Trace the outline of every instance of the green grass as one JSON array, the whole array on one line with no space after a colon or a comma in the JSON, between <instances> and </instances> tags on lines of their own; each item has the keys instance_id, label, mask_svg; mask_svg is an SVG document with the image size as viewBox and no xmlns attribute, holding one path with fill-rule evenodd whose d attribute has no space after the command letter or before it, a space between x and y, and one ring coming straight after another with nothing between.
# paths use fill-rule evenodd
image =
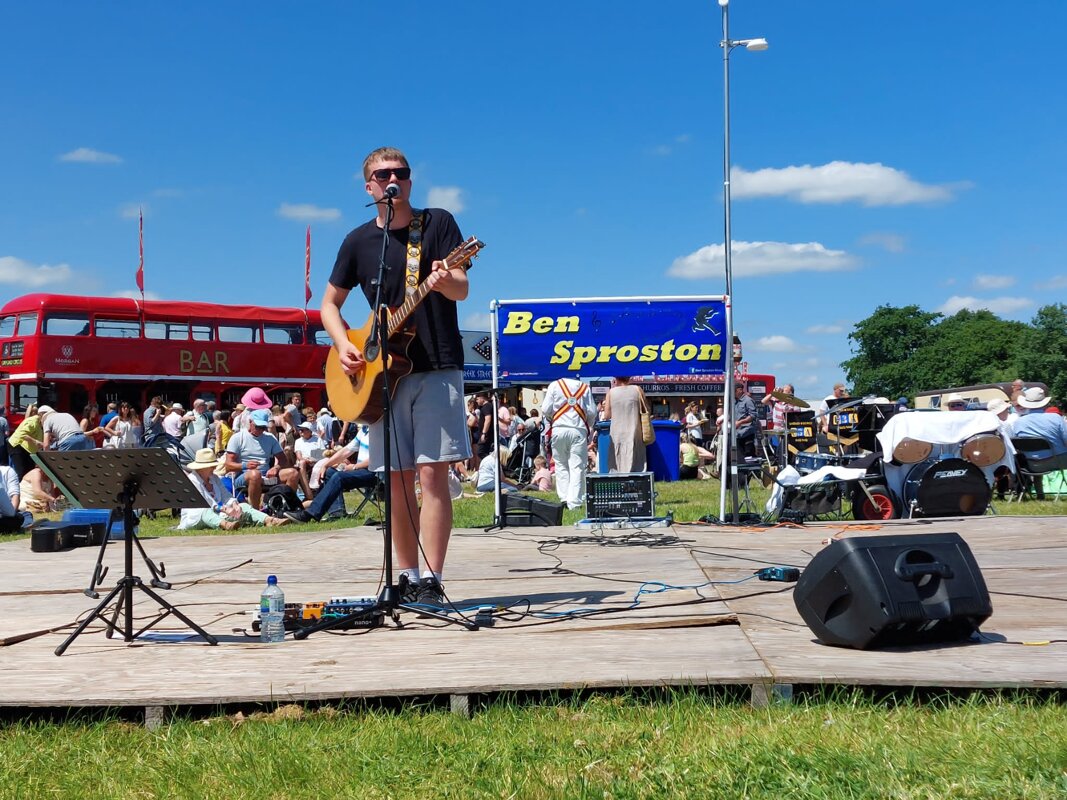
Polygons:
<instances>
[{"instance_id":1,"label":"green grass","mask_svg":"<svg viewBox=\"0 0 1067 800\"><path fill-rule=\"evenodd\" d=\"M1053 701L995 696L874 701L859 693L841 693L761 710L712 694L681 690L518 702L502 697L466 720L444 710L409 708L404 711L281 708L273 714L174 720L154 732L123 722L16 723L0 729L5 768L0 773L0 797L275 798L661 798L665 797L806 799L841 798L1062 798L1067 796L1067 708Z\"/></svg>"}]
</instances>

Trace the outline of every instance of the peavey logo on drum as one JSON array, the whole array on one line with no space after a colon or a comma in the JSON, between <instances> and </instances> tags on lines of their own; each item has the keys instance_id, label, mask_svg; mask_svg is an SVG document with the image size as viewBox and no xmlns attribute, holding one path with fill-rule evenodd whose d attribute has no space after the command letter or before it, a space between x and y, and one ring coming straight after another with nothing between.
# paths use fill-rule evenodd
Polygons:
<instances>
[{"instance_id":1,"label":"peavey logo on drum","mask_svg":"<svg viewBox=\"0 0 1067 800\"><path fill-rule=\"evenodd\" d=\"M932 476L933 480L957 478L961 477L967 474L967 469L957 469L955 470L946 470L934 472Z\"/></svg>"},{"instance_id":2,"label":"peavey logo on drum","mask_svg":"<svg viewBox=\"0 0 1067 800\"><path fill-rule=\"evenodd\" d=\"M70 365L75 365L81 362L78 358L73 357L74 351L73 345L65 344L60 348L61 356L55 359L55 364Z\"/></svg>"}]
</instances>

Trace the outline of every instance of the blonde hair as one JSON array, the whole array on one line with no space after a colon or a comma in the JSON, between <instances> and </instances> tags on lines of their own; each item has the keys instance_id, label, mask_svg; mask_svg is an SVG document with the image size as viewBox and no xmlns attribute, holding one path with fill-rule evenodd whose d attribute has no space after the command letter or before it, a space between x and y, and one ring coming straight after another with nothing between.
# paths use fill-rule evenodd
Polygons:
<instances>
[{"instance_id":1,"label":"blonde hair","mask_svg":"<svg viewBox=\"0 0 1067 800\"><path fill-rule=\"evenodd\" d=\"M365 181L369 181L371 172L371 165L376 162L382 161L393 160L401 162L406 167L411 167L406 157L399 149L391 147L382 147L374 150L366 157L363 163L363 173Z\"/></svg>"}]
</instances>

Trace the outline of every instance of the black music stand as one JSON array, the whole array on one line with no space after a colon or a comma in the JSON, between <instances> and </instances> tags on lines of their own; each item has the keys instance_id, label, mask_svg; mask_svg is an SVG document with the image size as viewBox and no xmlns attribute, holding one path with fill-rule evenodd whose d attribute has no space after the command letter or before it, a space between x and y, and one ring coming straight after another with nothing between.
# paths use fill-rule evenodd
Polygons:
<instances>
[{"instance_id":1,"label":"black music stand","mask_svg":"<svg viewBox=\"0 0 1067 800\"><path fill-rule=\"evenodd\" d=\"M134 508L206 508L207 503L182 470L161 448L140 449L97 449L85 451L56 451L35 453L34 459L52 481L74 505L83 508L122 509L125 537L124 576L68 638L54 652L59 657L95 618L107 624L109 638L121 633L125 642L130 642L172 613L211 645L217 644L217 640L193 622L180 611L142 583L141 578L133 574ZM146 594L162 608L162 612L139 631L134 632L133 611L134 587ZM105 610L117 595L119 599L110 620L105 615ZM124 611L124 625L120 628L117 617ZM95 586L100 561L94 576Z\"/></svg>"}]
</instances>

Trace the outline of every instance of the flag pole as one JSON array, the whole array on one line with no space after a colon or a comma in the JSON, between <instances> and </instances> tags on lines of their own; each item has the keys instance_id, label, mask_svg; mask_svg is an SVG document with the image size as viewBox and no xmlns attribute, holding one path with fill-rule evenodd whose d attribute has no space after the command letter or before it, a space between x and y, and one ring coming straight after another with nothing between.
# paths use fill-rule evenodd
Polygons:
<instances>
[{"instance_id":1,"label":"flag pole","mask_svg":"<svg viewBox=\"0 0 1067 800\"><path fill-rule=\"evenodd\" d=\"M305 254L305 301L304 306L305 326L308 322L308 316L307 312L308 304L312 296L312 292L310 284L311 256L311 226L308 225L306 231Z\"/></svg>"}]
</instances>

